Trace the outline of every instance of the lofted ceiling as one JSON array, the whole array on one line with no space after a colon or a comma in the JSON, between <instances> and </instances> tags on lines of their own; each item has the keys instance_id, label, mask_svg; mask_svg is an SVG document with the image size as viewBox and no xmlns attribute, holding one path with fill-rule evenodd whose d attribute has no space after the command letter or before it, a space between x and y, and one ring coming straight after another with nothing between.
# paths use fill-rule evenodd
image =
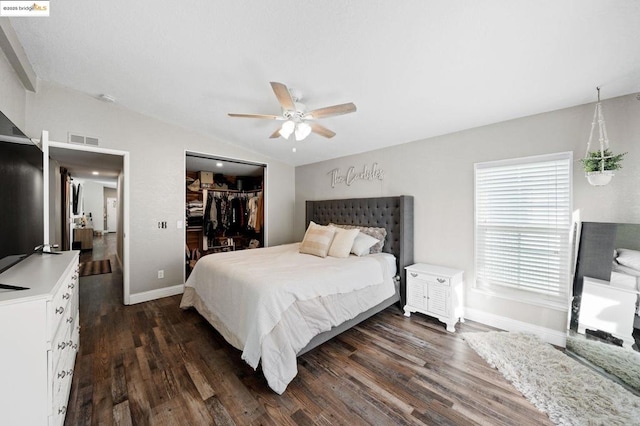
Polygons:
<instances>
[{"instance_id":1,"label":"lofted ceiling","mask_svg":"<svg viewBox=\"0 0 640 426\"><path fill-rule=\"evenodd\" d=\"M161 2L155 1L89 1L55 0L48 18L11 18L11 22L38 77L95 96L108 94L124 107L266 155L296 166L595 101L597 86L601 86L603 99L640 91L640 3L636 0L465 0L455 1L433 0L381 1L277 0ZM227 112L280 114L280 108L268 82L281 82L301 92L308 109L354 101L357 113L323 119L320 123L338 134L330 140L314 134L301 142L270 138L279 122L228 117Z\"/></svg>"}]
</instances>

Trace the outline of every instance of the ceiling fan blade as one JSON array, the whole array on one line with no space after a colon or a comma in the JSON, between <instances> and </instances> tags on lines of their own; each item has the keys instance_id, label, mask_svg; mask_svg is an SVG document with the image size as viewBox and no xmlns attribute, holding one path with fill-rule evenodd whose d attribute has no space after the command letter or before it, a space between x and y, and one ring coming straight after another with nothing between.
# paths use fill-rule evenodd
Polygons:
<instances>
[{"instance_id":1,"label":"ceiling fan blade","mask_svg":"<svg viewBox=\"0 0 640 426\"><path fill-rule=\"evenodd\" d=\"M229 116L234 117L249 118L266 119L281 120L284 118L281 116L262 114L244 114L232 113L228 113Z\"/></svg>"},{"instance_id":2,"label":"ceiling fan blade","mask_svg":"<svg viewBox=\"0 0 640 426\"><path fill-rule=\"evenodd\" d=\"M295 111L295 106L292 98L287 86L281 83L275 82L270 82L273 90L280 104L284 110L291 111Z\"/></svg>"},{"instance_id":3,"label":"ceiling fan blade","mask_svg":"<svg viewBox=\"0 0 640 426\"><path fill-rule=\"evenodd\" d=\"M341 115L354 112L357 110L355 104L351 103L342 104L321 108L311 111L306 114L304 118L311 118L315 119L327 117L332 116Z\"/></svg>"},{"instance_id":4,"label":"ceiling fan blade","mask_svg":"<svg viewBox=\"0 0 640 426\"><path fill-rule=\"evenodd\" d=\"M281 136L279 132L280 132L280 128L279 128L275 130L274 133L271 134L269 138L277 138Z\"/></svg>"},{"instance_id":5,"label":"ceiling fan blade","mask_svg":"<svg viewBox=\"0 0 640 426\"><path fill-rule=\"evenodd\" d=\"M318 134L327 138L331 138L336 135L336 133L317 123L307 123L310 125L312 132Z\"/></svg>"}]
</instances>

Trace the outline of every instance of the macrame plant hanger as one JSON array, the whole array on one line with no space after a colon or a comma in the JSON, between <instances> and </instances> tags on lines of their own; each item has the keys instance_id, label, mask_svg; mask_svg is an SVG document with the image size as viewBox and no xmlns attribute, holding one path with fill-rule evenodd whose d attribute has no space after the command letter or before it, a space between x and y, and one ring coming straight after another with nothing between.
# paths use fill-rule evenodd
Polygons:
<instances>
[{"instance_id":1,"label":"macrame plant hanger","mask_svg":"<svg viewBox=\"0 0 640 426\"><path fill-rule=\"evenodd\" d=\"M590 134L587 145L585 157L585 161L589 159L592 160L597 159L600 165L600 170L593 172L587 172L586 176L590 184L596 186L602 186L608 184L611 180L613 176L613 171L604 169L606 159L611 158L613 155L605 156L605 151L609 149L609 142L607 134L606 125L603 115L601 102L600 99L600 87L597 87L597 101L594 113ZM596 123L598 124L599 134L599 148L600 156L595 158L590 155L594 132Z\"/></svg>"}]
</instances>

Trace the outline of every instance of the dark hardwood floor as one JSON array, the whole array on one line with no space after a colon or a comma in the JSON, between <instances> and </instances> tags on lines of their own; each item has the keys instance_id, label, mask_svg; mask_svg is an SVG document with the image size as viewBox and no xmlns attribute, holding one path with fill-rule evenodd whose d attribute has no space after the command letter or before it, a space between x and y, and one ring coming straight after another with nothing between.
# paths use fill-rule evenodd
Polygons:
<instances>
[{"instance_id":1,"label":"dark hardwood floor","mask_svg":"<svg viewBox=\"0 0 640 426\"><path fill-rule=\"evenodd\" d=\"M242 425L253 424L276 425L400 425L407 424L446 425L530 425L551 424L547 416L539 412L494 369L484 362L460 337L460 332L487 331L488 327L470 321L458 325L456 334L446 332L443 324L417 313L406 319L397 307L390 308L299 358L297 376L281 396L269 389L260 371L255 372L241 360L239 351L233 348L194 310L179 310L180 295L126 307L122 303L122 277L113 253L114 234L95 239L93 254L82 254L83 260L111 258L113 273L80 278L81 338L66 420L66 425L212 425Z\"/></svg>"}]
</instances>

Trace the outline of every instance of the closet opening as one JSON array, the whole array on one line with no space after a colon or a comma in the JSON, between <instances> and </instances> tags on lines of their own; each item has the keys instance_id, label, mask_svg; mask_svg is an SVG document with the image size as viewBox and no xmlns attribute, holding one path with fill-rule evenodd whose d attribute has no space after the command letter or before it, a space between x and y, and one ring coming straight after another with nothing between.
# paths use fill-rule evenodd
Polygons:
<instances>
[{"instance_id":1,"label":"closet opening","mask_svg":"<svg viewBox=\"0 0 640 426\"><path fill-rule=\"evenodd\" d=\"M201 153L186 151L185 160L185 280L190 274L198 260L204 256L219 253L264 247L266 243L265 203L266 199L266 164L256 163Z\"/></svg>"}]
</instances>

